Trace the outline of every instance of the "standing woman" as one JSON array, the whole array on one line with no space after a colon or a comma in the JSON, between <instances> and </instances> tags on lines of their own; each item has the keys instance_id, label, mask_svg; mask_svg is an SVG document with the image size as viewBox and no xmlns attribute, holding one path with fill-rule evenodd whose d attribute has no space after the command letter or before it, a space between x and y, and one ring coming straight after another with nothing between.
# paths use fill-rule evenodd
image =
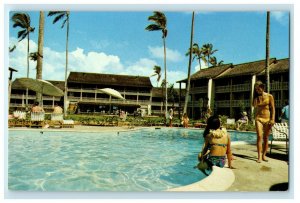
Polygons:
<instances>
[{"instance_id":1,"label":"standing woman","mask_svg":"<svg viewBox=\"0 0 300 203\"><path fill-rule=\"evenodd\" d=\"M275 108L273 96L271 94L264 92L264 85L261 81L257 81L254 86L254 90L253 105L255 109L255 121L257 136L257 145L258 157L257 161L259 164L262 160L267 162L266 155L268 148L268 139L271 131L271 127L274 125L275 121ZM262 138L263 140L263 145L262 142Z\"/></svg>"}]
</instances>

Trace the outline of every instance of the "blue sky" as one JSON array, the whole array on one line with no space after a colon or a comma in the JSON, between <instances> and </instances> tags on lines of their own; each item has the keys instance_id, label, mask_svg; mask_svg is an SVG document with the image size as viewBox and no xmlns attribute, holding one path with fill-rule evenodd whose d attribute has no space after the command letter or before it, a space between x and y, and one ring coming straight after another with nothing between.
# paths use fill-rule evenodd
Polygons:
<instances>
[{"instance_id":1,"label":"blue sky","mask_svg":"<svg viewBox=\"0 0 300 203\"><path fill-rule=\"evenodd\" d=\"M70 20L69 51L69 69L72 71L149 76L153 74L154 65L161 66L163 72L163 53L161 32L150 32L145 30L146 26L152 22L147 21L148 16L152 15L152 11L124 12L101 12L91 11L87 12L71 11ZM228 12L196 12L195 19L194 41L201 45L205 43L212 43L215 49L219 49L215 54L218 61L222 60L226 63L236 64L265 59L266 12L261 11L253 12ZM169 84L173 84L177 81L187 77L188 58L185 54L189 47L191 23L191 12L166 12L168 35L166 40L167 50L167 71ZM44 57L43 79L54 80L64 80L66 28L60 29L61 23L52 24L53 17L47 17L47 11L45 14ZM271 11L270 56L280 59L289 57L289 12L275 12ZM9 65L20 71L13 76L17 77L26 77L26 39L18 43L16 38L18 29L13 27L10 20L9 27L10 46L16 44L17 48L10 56ZM32 53L37 50L39 12L28 12L31 18L31 25L37 29L32 35L30 44ZM30 77L35 77L35 62L30 62ZM197 60L192 63L192 74L198 69ZM153 76L151 79L153 86L158 86Z\"/></svg>"}]
</instances>

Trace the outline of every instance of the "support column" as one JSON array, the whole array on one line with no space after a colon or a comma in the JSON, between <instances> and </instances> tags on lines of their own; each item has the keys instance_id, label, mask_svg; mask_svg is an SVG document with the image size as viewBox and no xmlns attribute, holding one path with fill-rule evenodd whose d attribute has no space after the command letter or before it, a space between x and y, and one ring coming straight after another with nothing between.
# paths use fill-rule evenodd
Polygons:
<instances>
[{"instance_id":1,"label":"support column","mask_svg":"<svg viewBox=\"0 0 300 203\"><path fill-rule=\"evenodd\" d=\"M233 112L233 92L232 89L233 91L232 85L233 87L232 81L232 77L230 80L230 117L232 118L234 113Z\"/></svg>"},{"instance_id":2,"label":"support column","mask_svg":"<svg viewBox=\"0 0 300 203\"><path fill-rule=\"evenodd\" d=\"M179 84L179 106L178 111L179 119L181 119L181 92L182 94L181 81Z\"/></svg>"},{"instance_id":3,"label":"support column","mask_svg":"<svg viewBox=\"0 0 300 203\"><path fill-rule=\"evenodd\" d=\"M215 94L215 85L213 79L209 79L208 84L208 96L207 94L208 100L208 105L207 107L211 109L212 110L213 110L214 104L215 100L214 102ZM213 113L215 113L214 111Z\"/></svg>"},{"instance_id":4,"label":"support column","mask_svg":"<svg viewBox=\"0 0 300 203\"><path fill-rule=\"evenodd\" d=\"M250 100L250 104L251 116L250 114L252 120L253 117L254 119L254 108L252 104L254 92L254 87L256 80L256 75L254 75L252 76L251 85Z\"/></svg>"}]
</instances>

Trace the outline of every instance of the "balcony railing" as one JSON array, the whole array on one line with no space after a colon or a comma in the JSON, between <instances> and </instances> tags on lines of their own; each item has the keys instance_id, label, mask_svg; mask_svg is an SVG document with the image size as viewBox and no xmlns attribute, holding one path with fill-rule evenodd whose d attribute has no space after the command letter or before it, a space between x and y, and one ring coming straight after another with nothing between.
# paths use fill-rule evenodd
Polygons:
<instances>
[{"instance_id":1,"label":"balcony railing","mask_svg":"<svg viewBox=\"0 0 300 203\"><path fill-rule=\"evenodd\" d=\"M250 107L250 100L231 100L231 103L230 100L223 100L221 101L216 101L217 108L218 107L231 107L229 106L236 107L242 107L242 106L246 107Z\"/></svg>"},{"instance_id":2,"label":"balcony railing","mask_svg":"<svg viewBox=\"0 0 300 203\"><path fill-rule=\"evenodd\" d=\"M289 88L289 86L288 82L272 82L274 83L270 83L270 89L274 91L279 90L288 90Z\"/></svg>"},{"instance_id":3,"label":"balcony railing","mask_svg":"<svg viewBox=\"0 0 300 203\"><path fill-rule=\"evenodd\" d=\"M208 91L208 86L204 86L202 87L195 87L190 89L190 93L192 94L203 93L207 93Z\"/></svg>"},{"instance_id":4,"label":"balcony railing","mask_svg":"<svg viewBox=\"0 0 300 203\"><path fill-rule=\"evenodd\" d=\"M244 84L232 85L230 89L230 85L224 86L216 86L215 90L217 94L218 93L233 92L240 92L249 91L251 90L251 86L248 82L247 84Z\"/></svg>"},{"instance_id":5,"label":"balcony railing","mask_svg":"<svg viewBox=\"0 0 300 203\"><path fill-rule=\"evenodd\" d=\"M127 91L122 90L118 90L116 91L120 92L123 96L125 92L125 95L136 95L149 96L151 95L150 91L135 91L125 90ZM95 90L97 89L84 89L74 88L70 88L69 87L68 92L74 92L91 93L100 93L102 92Z\"/></svg>"},{"instance_id":6,"label":"balcony railing","mask_svg":"<svg viewBox=\"0 0 300 203\"><path fill-rule=\"evenodd\" d=\"M46 96L45 95L41 98L43 98L43 100L48 100L52 101L54 98L54 101L60 101L60 97ZM25 101L26 97L24 94L24 96L19 94L12 94L10 98L13 99L24 99ZM28 95L28 99L30 100L34 100L36 99L36 95Z\"/></svg>"}]
</instances>

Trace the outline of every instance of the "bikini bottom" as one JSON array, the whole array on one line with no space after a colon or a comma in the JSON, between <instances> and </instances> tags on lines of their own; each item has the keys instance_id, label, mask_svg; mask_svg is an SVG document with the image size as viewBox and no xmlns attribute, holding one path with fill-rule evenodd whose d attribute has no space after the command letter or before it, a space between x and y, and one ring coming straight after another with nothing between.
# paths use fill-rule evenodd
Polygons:
<instances>
[{"instance_id":1,"label":"bikini bottom","mask_svg":"<svg viewBox=\"0 0 300 203\"><path fill-rule=\"evenodd\" d=\"M207 159L207 160L210 164L212 166L217 166L223 168L225 165L226 157L224 156L209 156Z\"/></svg>"}]
</instances>

